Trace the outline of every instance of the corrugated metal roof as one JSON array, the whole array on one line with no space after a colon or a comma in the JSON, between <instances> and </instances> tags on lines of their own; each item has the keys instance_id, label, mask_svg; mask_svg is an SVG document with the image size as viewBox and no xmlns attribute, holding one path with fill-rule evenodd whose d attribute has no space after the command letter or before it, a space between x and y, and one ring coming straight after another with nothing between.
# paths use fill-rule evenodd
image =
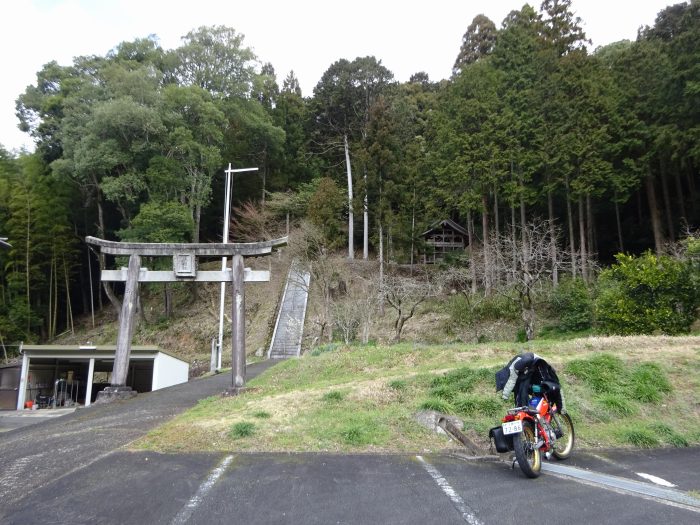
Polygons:
<instances>
[{"instance_id":1,"label":"corrugated metal roof","mask_svg":"<svg viewBox=\"0 0 700 525\"><path fill-rule=\"evenodd\" d=\"M30 351L33 353L50 353L52 354L65 352L66 354L85 353L93 353L99 356L103 356L106 354L114 354L116 351L116 345L29 345L23 344L21 348L21 352ZM187 361L169 352L163 350L156 346L143 346L135 345L131 347L131 353L142 354L148 354L161 353L186 363Z\"/></svg>"}]
</instances>

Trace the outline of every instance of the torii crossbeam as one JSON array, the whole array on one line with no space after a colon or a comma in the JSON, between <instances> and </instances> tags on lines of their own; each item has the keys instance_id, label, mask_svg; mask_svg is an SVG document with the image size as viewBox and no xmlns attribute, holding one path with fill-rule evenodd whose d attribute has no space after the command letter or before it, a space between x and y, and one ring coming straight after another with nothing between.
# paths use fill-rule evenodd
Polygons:
<instances>
[{"instance_id":1,"label":"torii crossbeam","mask_svg":"<svg viewBox=\"0 0 700 525\"><path fill-rule=\"evenodd\" d=\"M244 267L244 256L256 256L269 255L273 250L287 244L287 237L255 243L127 243L110 241L88 236L85 242L99 248L102 254L129 256L128 269L102 271L101 281L120 281L126 283L120 319L111 385L98 394L98 402L106 402L136 395L126 384L139 282L232 282L232 378L231 393L237 393L245 387L245 305L244 282L254 282L269 281L269 271L253 271ZM198 271L196 258L201 256L232 258L232 268L219 271ZM173 271L153 271L141 268L141 256L173 257Z\"/></svg>"}]
</instances>

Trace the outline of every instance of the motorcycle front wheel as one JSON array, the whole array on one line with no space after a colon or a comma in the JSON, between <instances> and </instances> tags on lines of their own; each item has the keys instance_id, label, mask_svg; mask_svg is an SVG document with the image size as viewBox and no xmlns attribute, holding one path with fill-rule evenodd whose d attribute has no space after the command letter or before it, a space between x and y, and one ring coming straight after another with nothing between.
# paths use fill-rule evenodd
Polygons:
<instances>
[{"instance_id":1,"label":"motorcycle front wheel","mask_svg":"<svg viewBox=\"0 0 700 525\"><path fill-rule=\"evenodd\" d=\"M552 425L557 432L557 430L561 432L561 437L558 437L554 445L553 453L556 458L560 460L567 459L570 455L574 447L575 435L572 420L568 414L553 413L552 418Z\"/></svg>"},{"instance_id":2,"label":"motorcycle front wheel","mask_svg":"<svg viewBox=\"0 0 700 525\"><path fill-rule=\"evenodd\" d=\"M522 472L529 478L535 478L540 475L541 467L541 451L536 446L536 440L534 426L532 422L528 421L523 421L523 432L513 435L513 443L515 455Z\"/></svg>"}]
</instances>

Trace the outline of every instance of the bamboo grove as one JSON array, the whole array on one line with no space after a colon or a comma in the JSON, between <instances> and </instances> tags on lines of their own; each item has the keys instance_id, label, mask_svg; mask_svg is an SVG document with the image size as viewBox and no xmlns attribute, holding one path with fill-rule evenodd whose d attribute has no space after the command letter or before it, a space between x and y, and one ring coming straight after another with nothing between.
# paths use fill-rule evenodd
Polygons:
<instances>
[{"instance_id":1,"label":"bamboo grove","mask_svg":"<svg viewBox=\"0 0 700 525\"><path fill-rule=\"evenodd\" d=\"M619 252L665 251L667 245L696 229L700 220L698 193L700 157L700 0L671 5L658 14L655 25L640 29L637 39L592 50L568 0L546 0L538 8L526 4L498 24L479 14L466 29L450 79L434 82L420 71L401 83L377 57L342 58L329 66L310 95L304 97L293 71L278 86L273 64L261 63L234 28L201 27L185 35L179 48L164 51L154 37L119 44L105 56L78 56L69 66L47 63L17 100L18 125L35 139L36 152L13 154L0 149L0 232L13 246L0 252L0 333L5 341L47 339L72 328L73 316L119 301L117 292L96 287L100 262L81 241L85 235L121 240L198 242L219 241L221 233L223 170L228 163L261 168L258 175L235 178L237 234L258 237L290 220L307 218L322 226L331 247L400 263L412 262L420 247L419 234L436 220L451 218L468 229L471 247L481 247L488 267L489 240L537 221L550 226L552 258L569 259L568 272L587 278Z\"/></svg>"}]
</instances>

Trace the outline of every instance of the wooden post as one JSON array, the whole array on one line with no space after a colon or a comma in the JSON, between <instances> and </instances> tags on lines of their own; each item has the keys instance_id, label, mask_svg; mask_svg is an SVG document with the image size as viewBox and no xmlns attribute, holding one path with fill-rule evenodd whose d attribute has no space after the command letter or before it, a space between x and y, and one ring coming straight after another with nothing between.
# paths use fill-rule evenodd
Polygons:
<instances>
[{"instance_id":1,"label":"wooden post","mask_svg":"<svg viewBox=\"0 0 700 525\"><path fill-rule=\"evenodd\" d=\"M119 321L119 327L114 364L111 383L112 387L125 386L128 372L131 344L132 339L139 286L139 276L141 264L141 260L140 256L136 254L132 254L129 259L127 278L121 313Z\"/></svg>"},{"instance_id":2,"label":"wooden post","mask_svg":"<svg viewBox=\"0 0 700 525\"><path fill-rule=\"evenodd\" d=\"M244 261L242 255L234 255L232 259L232 389L232 393L237 393L245 387L246 364L245 337L245 306L244 283Z\"/></svg>"}]
</instances>

